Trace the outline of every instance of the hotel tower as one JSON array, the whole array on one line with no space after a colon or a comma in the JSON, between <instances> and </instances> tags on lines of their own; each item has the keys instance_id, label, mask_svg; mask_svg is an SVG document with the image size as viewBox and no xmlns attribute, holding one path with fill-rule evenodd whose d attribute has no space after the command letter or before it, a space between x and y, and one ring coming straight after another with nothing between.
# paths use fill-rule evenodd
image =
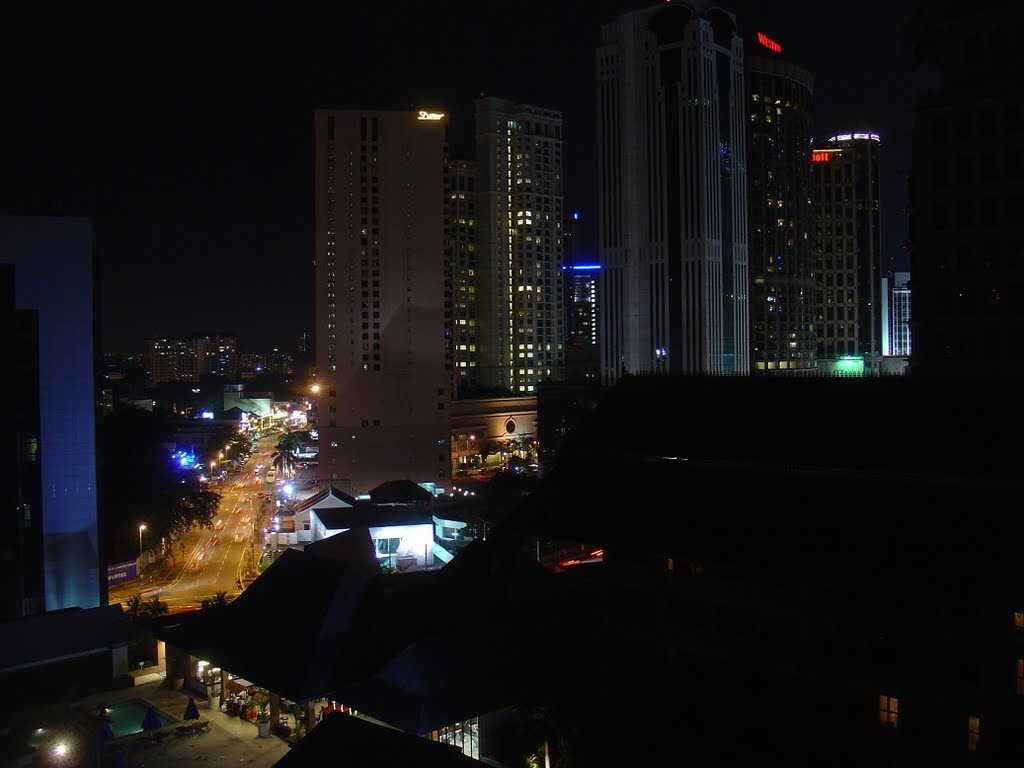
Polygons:
<instances>
[{"instance_id":1,"label":"hotel tower","mask_svg":"<svg viewBox=\"0 0 1024 768\"><path fill-rule=\"evenodd\" d=\"M754 372L781 375L810 371L816 368L814 221L811 181L811 160L813 80L810 74L784 57L782 45L759 32L756 45L747 57L749 217L749 263L751 279L751 366Z\"/></svg>"},{"instance_id":2,"label":"hotel tower","mask_svg":"<svg viewBox=\"0 0 1024 768\"><path fill-rule=\"evenodd\" d=\"M880 138L877 133L866 131L835 135L815 146L812 153L813 194L815 213L816 295L819 367L825 362L848 357L862 358L865 373L878 374L885 326L882 296L882 264L880 230L879 164Z\"/></svg>"},{"instance_id":3,"label":"hotel tower","mask_svg":"<svg viewBox=\"0 0 1024 768\"><path fill-rule=\"evenodd\" d=\"M451 379L446 369L444 219L443 207L445 123L443 114L429 111L319 111L315 112L315 290L316 366L318 378L319 480L352 495L365 494L387 480L404 480L446 488L450 477L448 441Z\"/></svg>"}]
</instances>

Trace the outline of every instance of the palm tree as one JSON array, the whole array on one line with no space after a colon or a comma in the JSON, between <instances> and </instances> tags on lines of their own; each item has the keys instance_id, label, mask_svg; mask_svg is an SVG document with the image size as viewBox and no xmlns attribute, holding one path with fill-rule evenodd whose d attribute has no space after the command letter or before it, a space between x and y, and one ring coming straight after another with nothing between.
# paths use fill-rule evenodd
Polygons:
<instances>
[{"instance_id":1,"label":"palm tree","mask_svg":"<svg viewBox=\"0 0 1024 768\"><path fill-rule=\"evenodd\" d=\"M294 468L297 461L297 454L301 447L301 440L295 433L285 432L278 440L275 451L272 455L272 465L278 473L290 476L294 475Z\"/></svg>"},{"instance_id":2,"label":"palm tree","mask_svg":"<svg viewBox=\"0 0 1024 768\"><path fill-rule=\"evenodd\" d=\"M207 598L202 601L203 608L219 608L226 607L231 601L226 591L218 591L213 598Z\"/></svg>"},{"instance_id":3,"label":"palm tree","mask_svg":"<svg viewBox=\"0 0 1024 768\"><path fill-rule=\"evenodd\" d=\"M148 617L155 618L160 616L169 612L169 606L156 595L154 595L145 605L144 612Z\"/></svg>"},{"instance_id":4,"label":"palm tree","mask_svg":"<svg viewBox=\"0 0 1024 768\"><path fill-rule=\"evenodd\" d=\"M127 615L132 622L136 622L144 613L144 605L142 596L137 593L131 595L125 603L125 611Z\"/></svg>"}]
</instances>

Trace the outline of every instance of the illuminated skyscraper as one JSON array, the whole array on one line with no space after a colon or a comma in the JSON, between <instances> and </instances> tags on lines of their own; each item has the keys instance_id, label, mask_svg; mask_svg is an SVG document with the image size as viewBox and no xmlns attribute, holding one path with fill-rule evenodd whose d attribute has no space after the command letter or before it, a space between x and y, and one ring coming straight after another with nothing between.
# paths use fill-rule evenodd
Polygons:
<instances>
[{"instance_id":1,"label":"illuminated skyscraper","mask_svg":"<svg viewBox=\"0 0 1024 768\"><path fill-rule=\"evenodd\" d=\"M446 161L445 216L445 249L448 271L446 290L448 302L446 307L449 349L449 363L453 374L452 389L457 398L473 392L480 386L478 322L477 300L478 292L478 272L476 242L477 167L473 161L451 158Z\"/></svg>"},{"instance_id":2,"label":"illuminated skyscraper","mask_svg":"<svg viewBox=\"0 0 1024 768\"><path fill-rule=\"evenodd\" d=\"M598 242L601 267L600 301L602 383L610 384L624 374L654 371L676 373L749 373L749 334L747 246L746 122L743 41L737 34L735 16L718 8L699 10L684 3L671 3L629 13L604 26L597 54L598 106Z\"/></svg>"},{"instance_id":3,"label":"illuminated skyscraper","mask_svg":"<svg viewBox=\"0 0 1024 768\"><path fill-rule=\"evenodd\" d=\"M890 295L890 309L888 315L890 327L890 355L908 358L911 354L911 304L910 273L906 272L896 272Z\"/></svg>"},{"instance_id":4,"label":"illuminated skyscraper","mask_svg":"<svg viewBox=\"0 0 1024 768\"><path fill-rule=\"evenodd\" d=\"M537 381L564 379L564 318L562 274L562 122L560 112L485 96L476 101L475 129L478 170L477 218L478 326L480 382L482 386L520 396L535 393Z\"/></svg>"},{"instance_id":5,"label":"illuminated skyscraper","mask_svg":"<svg viewBox=\"0 0 1024 768\"><path fill-rule=\"evenodd\" d=\"M814 302L814 214L811 202L811 140L813 80L809 73L783 58L782 46L760 33L756 52L748 52L746 77L749 118L748 158L750 235L749 264L751 279L751 364L754 371L792 373L816 368L816 345Z\"/></svg>"},{"instance_id":6,"label":"illuminated skyscraper","mask_svg":"<svg viewBox=\"0 0 1024 768\"><path fill-rule=\"evenodd\" d=\"M578 211L573 211L566 219L563 227L564 243L563 289L565 300L565 322L566 336L565 359L565 381L573 383L598 383L600 375L600 356L598 314L598 305L600 266L593 255L588 256L580 252L578 228L583 215Z\"/></svg>"},{"instance_id":7,"label":"illuminated skyscraper","mask_svg":"<svg viewBox=\"0 0 1024 768\"><path fill-rule=\"evenodd\" d=\"M863 358L865 373L877 373L885 324L882 311L882 268L879 217L879 164L880 136L872 131L835 135L812 150L814 206L815 210L816 288L815 302L817 311L818 359L832 359L852 356Z\"/></svg>"},{"instance_id":8,"label":"illuminated skyscraper","mask_svg":"<svg viewBox=\"0 0 1024 768\"><path fill-rule=\"evenodd\" d=\"M445 122L442 114L424 111L319 111L315 115L315 293L316 365L318 383L319 479L353 495L365 494L385 481L405 479L446 488L450 477L449 440L450 378L446 366L444 215L444 164Z\"/></svg>"}]
</instances>

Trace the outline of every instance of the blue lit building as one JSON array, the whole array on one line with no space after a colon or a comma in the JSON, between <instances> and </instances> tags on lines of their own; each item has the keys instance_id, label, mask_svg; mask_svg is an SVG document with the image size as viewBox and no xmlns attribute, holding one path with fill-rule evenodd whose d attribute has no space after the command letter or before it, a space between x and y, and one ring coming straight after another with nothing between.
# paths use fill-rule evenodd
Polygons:
<instances>
[{"instance_id":1,"label":"blue lit building","mask_svg":"<svg viewBox=\"0 0 1024 768\"><path fill-rule=\"evenodd\" d=\"M84 218L0 216L0 265L14 266L14 304L17 312L35 311L37 320L39 431L37 448L42 490L40 508L19 509L20 528L40 526L42 554L34 563L30 549L17 556L19 564L42 571L42 601L25 598L22 614L74 607L92 608L101 604L96 487L94 375L95 316L91 220Z\"/></svg>"}]
</instances>

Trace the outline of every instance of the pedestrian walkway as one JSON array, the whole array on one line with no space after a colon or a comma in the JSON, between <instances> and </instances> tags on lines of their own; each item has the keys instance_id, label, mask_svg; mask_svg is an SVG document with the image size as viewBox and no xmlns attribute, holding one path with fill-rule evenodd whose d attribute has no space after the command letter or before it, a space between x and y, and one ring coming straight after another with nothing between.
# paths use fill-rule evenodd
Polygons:
<instances>
[{"instance_id":1,"label":"pedestrian walkway","mask_svg":"<svg viewBox=\"0 0 1024 768\"><path fill-rule=\"evenodd\" d=\"M259 738L256 725L208 707L205 701L196 699L200 716L199 722L209 721L208 729L192 734L178 732L178 727L195 722L183 720L190 692L167 687L165 681L129 688L109 691L87 697L78 702L76 708L94 714L101 703L110 706L131 699L141 699L177 720L162 727L160 733L167 734L154 742L141 733L130 735L107 742L103 762L98 768L174 768L199 761L217 761L242 762L255 768L272 766L290 750L290 746L276 735Z\"/></svg>"}]
</instances>

